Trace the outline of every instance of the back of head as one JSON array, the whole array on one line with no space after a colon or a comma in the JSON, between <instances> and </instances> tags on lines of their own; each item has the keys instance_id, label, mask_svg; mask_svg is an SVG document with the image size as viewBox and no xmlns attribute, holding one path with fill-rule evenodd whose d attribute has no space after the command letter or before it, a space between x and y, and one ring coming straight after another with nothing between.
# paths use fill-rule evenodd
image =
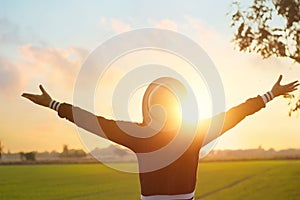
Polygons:
<instances>
[{"instance_id":1,"label":"back of head","mask_svg":"<svg viewBox=\"0 0 300 200\"><path fill-rule=\"evenodd\" d=\"M160 129L164 128L169 130L179 128L181 121L181 113L182 109L183 101L186 98L187 92L183 84L179 81L173 78L167 77L163 77L157 79L150 84L147 89L143 97L142 108L143 118L143 122L146 126L151 124L154 125Z\"/></svg>"}]
</instances>

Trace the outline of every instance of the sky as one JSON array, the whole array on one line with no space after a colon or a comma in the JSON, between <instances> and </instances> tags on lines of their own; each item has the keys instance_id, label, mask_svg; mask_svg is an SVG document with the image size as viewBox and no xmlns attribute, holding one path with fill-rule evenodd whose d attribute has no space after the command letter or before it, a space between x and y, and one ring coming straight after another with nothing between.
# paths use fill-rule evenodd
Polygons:
<instances>
[{"instance_id":1,"label":"sky","mask_svg":"<svg viewBox=\"0 0 300 200\"><path fill-rule=\"evenodd\" d=\"M271 89L280 74L284 75L283 84L299 79L300 66L287 59L281 59L273 57L264 60L259 55L239 52L231 41L234 31L230 26L230 18L227 14L231 9L231 1L207 1L189 0L185 1L173 0L157 1L138 0L84 1L52 1L44 2L36 0L20 1L0 1L0 138L4 146L4 151L16 152L37 150L42 151L62 150L63 144L67 144L71 148L85 148L75 126L64 119L60 119L54 111L44 107L39 107L20 96L23 92L39 93L38 85L42 83L52 97L58 101L72 103L76 80L82 65L88 56L94 49L107 40L121 33L141 28L158 28L172 30L188 36L202 47L214 63L222 80L226 99L226 110L243 102L248 98L263 94ZM273 148L277 150L289 148L300 148L300 134L299 118L296 114L291 117L288 116L289 107L287 99L280 97L269 103L264 109L252 116L247 117L244 121L222 136L216 144L215 149L244 149L262 147L266 149ZM97 114L109 118L113 118L107 99L100 99L105 95L97 94L95 98L101 102L95 105ZM92 135L91 138L101 147L109 145L109 143ZM106 86L103 94L107 94L115 87L110 81ZM141 96L143 92L139 91L136 95ZM131 64L139 62L131 59ZM111 79L118 79L117 75ZM299 91L294 93L299 96ZM116 69L114 73L119 74Z\"/></svg>"}]
</instances>

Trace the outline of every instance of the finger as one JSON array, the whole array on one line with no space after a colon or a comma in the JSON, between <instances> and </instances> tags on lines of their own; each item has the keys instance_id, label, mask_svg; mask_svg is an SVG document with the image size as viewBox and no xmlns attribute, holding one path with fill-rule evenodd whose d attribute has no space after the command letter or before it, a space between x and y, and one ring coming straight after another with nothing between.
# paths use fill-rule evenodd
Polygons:
<instances>
[{"instance_id":1,"label":"finger","mask_svg":"<svg viewBox=\"0 0 300 200\"><path fill-rule=\"evenodd\" d=\"M297 90L297 88L292 88L289 90L293 91Z\"/></svg>"},{"instance_id":2,"label":"finger","mask_svg":"<svg viewBox=\"0 0 300 200\"><path fill-rule=\"evenodd\" d=\"M286 86L290 86L295 84L299 82L297 81L293 81L295 82L292 82L288 84L286 84Z\"/></svg>"},{"instance_id":3,"label":"finger","mask_svg":"<svg viewBox=\"0 0 300 200\"><path fill-rule=\"evenodd\" d=\"M30 96L33 96L34 94L27 93L24 93L20 96L25 97L26 97L26 98Z\"/></svg>"},{"instance_id":4,"label":"finger","mask_svg":"<svg viewBox=\"0 0 300 200\"><path fill-rule=\"evenodd\" d=\"M24 93L23 95L22 93L22 97L23 97L27 98L31 100L36 99L35 95L26 93Z\"/></svg>"},{"instance_id":5,"label":"finger","mask_svg":"<svg viewBox=\"0 0 300 200\"><path fill-rule=\"evenodd\" d=\"M283 77L284 76L280 75L276 83L276 84L280 84L281 81Z\"/></svg>"},{"instance_id":6,"label":"finger","mask_svg":"<svg viewBox=\"0 0 300 200\"><path fill-rule=\"evenodd\" d=\"M297 85L293 85L292 88L297 88L300 84L295 84Z\"/></svg>"},{"instance_id":7,"label":"finger","mask_svg":"<svg viewBox=\"0 0 300 200\"><path fill-rule=\"evenodd\" d=\"M296 88L288 88L286 91L286 92L290 92L289 93L294 91L298 89Z\"/></svg>"},{"instance_id":8,"label":"finger","mask_svg":"<svg viewBox=\"0 0 300 200\"><path fill-rule=\"evenodd\" d=\"M299 85L300 84L297 84L293 85L285 87L285 89L295 89L293 88L297 89L297 88Z\"/></svg>"},{"instance_id":9,"label":"finger","mask_svg":"<svg viewBox=\"0 0 300 200\"><path fill-rule=\"evenodd\" d=\"M47 94L48 96L48 94L45 90L42 85L39 85L39 87L43 94Z\"/></svg>"},{"instance_id":10,"label":"finger","mask_svg":"<svg viewBox=\"0 0 300 200\"><path fill-rule=\"evenodd\" d=\"M23 93L21 96L26 98L30 100L35 102L37 100L36 95L31 94L27 93Z\"/></svg>"},{"instance_id":11,"label":"finger","mask_svg":"<svg viewBox=\"0 0 300 200\"><path fill-rule=\"evenodd\" d=\"M289 93L291 93L297 90L297 88L292 88L287 90L282 94L285 95L292 95Z\"/></svg>"}]
</instances>

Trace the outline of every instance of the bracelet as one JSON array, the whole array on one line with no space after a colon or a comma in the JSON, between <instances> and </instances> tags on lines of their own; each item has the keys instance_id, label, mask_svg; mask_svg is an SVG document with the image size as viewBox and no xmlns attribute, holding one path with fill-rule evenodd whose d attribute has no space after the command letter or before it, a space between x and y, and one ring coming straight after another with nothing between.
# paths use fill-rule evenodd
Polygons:
<instances>
[{"instance_id":1,"label":"bracelet","mask_svg":"<svg viewBox=\"0 0 300 200\"><path fill-rule=\"evenodd\" d=\"M50 108L57 111L58 113L59 108L61 104L61 103L58 102L54 100L50 100L52 101L49 103L49 108Z\"/></svg>"},{"instance_id":2,"label":"bracelet","mask_svg":"<svg viewBox=\"0 0 300 200\"><path fill-rule=\"evenodd\" d=\"M274 93L273 95L272 91L270 91L265 94L261 96L265 104L270 101L274 98Z\"/></svg>"}]
</instances>

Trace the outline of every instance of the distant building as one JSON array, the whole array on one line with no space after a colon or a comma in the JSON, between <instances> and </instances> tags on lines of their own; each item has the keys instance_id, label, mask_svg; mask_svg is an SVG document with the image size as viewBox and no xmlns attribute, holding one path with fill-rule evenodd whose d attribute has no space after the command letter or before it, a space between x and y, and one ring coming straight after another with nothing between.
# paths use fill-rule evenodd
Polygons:
<instances>
[{"instance_id":1,"label":"distant building","mask_svg":"<svg viewBox=\"0 0 300 200\"><path fill-rule=\"evenodd\" d=\"M68 149L68 147L69 146L65 145L63 146L63 150L61 154L59 155L62 157L85 157L87 155L86 152L85 152L81 149Z\"/></svg>"}]
</instances>

